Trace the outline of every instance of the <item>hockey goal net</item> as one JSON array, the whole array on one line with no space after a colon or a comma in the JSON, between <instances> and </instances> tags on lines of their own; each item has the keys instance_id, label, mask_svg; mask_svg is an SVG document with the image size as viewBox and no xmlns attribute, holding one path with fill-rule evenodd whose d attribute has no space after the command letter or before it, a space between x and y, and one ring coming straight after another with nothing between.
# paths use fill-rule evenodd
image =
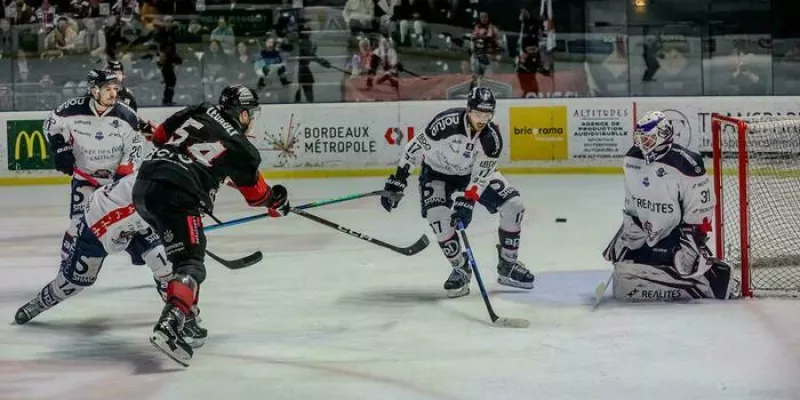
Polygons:
<instances>
[{"instance_id":1,"label":"hockey goal net","mask_svg":"<svg viewBox=\"0 0 800 400\"><path fill-rule=\"evenodd\" d=\"M717 202L715 213L715 237L716 255L741 269L743 296L800 296L800 117L758 117L736 118L715 114L712 117L712 136L714 183Z\"/></svg>"}]
</instances>

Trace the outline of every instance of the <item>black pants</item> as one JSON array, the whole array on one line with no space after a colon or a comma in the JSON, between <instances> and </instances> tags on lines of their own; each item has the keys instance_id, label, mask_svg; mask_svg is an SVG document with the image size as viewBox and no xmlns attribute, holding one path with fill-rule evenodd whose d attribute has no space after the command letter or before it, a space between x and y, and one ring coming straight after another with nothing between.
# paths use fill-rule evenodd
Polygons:
<instances>
[{"instance_id":1,"label":"black pants","mask_svg":"<svg viewBox=\"0 0 800 400\"><path fill-rule=\"evenodd\" d=\"M170 64L163 64L161 68L162 77L165 85L162 100L162 104L172 104L173 102L175 87L177 83L177 79L174 67L174 65Z\"/></svg>"},{"instance_id":2,"label":"black pants","mask_svg":"<svg viewBox=\"0 0 800 400\"><path fill-rule=\"evenodd\" d=\"M132 195L135 208L142 218L158 233L164 244L167 257L172 264L174 274L185 274L191 276L199 285L206 279L206 270L204 262L206 246L206 238L203 231L200 209L199 199L178 187L169 183L138 179L134 185Z\"/></svg>"}]
</instances>

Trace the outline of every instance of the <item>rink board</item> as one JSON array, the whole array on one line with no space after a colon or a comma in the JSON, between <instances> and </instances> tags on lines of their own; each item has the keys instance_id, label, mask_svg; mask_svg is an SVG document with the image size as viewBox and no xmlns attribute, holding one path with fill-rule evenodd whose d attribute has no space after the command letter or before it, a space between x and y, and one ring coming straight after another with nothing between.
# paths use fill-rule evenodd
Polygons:
<instances>
[{"instance_id":1,"label":"rink board","mask_svg":"<svg viewBox=\"0 0 800 400\"><path fill-rule=\"evenodd\" d=\"M682 97L678 98L566 98L499 100L494 120L500 127L504 143L500 161L500 170L509 174L609 174L621 172L621 157L631 145L632 126L636 116L653 109L663 110L672 121L676 131L676 141L692 150L710 152L711 113L715 112L735 116L774 115L796 116L800 111L793 97ZM302 178L384 176L392 172L409 140L424 131L427 124L436 114L448 108L464 106L464 100L439 101L266 105L250 134L262 157L262 170L269 179ZM52 164L41 127L49 112L0 112L0 184L9 185L64 183L68 178L51 169ZM180 108L144 108L139 111L142 119L160 122Z\"/></svg>"}]
</instances>

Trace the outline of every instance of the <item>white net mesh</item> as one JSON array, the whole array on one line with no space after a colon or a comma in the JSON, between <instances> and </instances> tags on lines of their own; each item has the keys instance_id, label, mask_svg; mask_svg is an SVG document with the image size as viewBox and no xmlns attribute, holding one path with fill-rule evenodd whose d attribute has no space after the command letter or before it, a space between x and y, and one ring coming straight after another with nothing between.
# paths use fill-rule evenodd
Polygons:
<instances>
[{"instance_id":1,"label":"white net mesh","mask_svg":"<svg viewBox=\"0 0 800 400\"><path fill-rule=\"evenodd\" d=\"M741 130L735 122L720 120L721 154L715 152L715 157L721 157L722 168L721 203L723 213L723 243L725 260L749 271L749 287L753 295L800 295L800 117L761 117L742 119L745 128ZM748 163L746 191L748 202L743 202L741 196L738 142L743 137L746 142ZM746 207L747 213L750 246L749 265L742 265L742 250L744 246L741 235L741 207Z\"/></svg>"}]
</instances>

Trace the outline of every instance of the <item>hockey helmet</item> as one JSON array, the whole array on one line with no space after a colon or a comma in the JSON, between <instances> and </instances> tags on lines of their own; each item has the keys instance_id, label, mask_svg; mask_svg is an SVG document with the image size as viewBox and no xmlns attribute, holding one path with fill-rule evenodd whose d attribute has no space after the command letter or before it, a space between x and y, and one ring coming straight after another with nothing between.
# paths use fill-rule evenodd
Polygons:
<instances>
[{"instance_id":1,"label":"hockey helmet","mask_svg":"<svg viewBox=\"0 0 800 400\"><path fill-rule=\"evenodd\" d=\"M253 90L245 86L236 84L237 85L230 85L223 89L219 98L219 105L223 111L232 117L238 119L239 114L243 111L247 111L251 120L255 119L260 106L257 93Z\"/></svg>"},{"instance_id":2,"label":"hockey helmet","mask_svg":"<svg viewBox=\"0 0 800 400\"><path fill-rule=\"evenodd\" d=\"M468 110L474 110L482 112L493 113L495 112L496 104L496 100L492 91L486 87L474 87L467 97L467 106Z\"/></svg>"},{"instance_id":3,"label":"hockey helmet","mask_svg":"<svg viewBox=\"0 0 800 400\"><path fill-rule=\"evenodd\" d=\"M638 147L642 152L647 163L654 161L658 154L669 148L673 141L673 128L663 112L659 111L650 111L637 121L634 130L633 137L634 145Z\"/></svg>"},{"instance_id":4,"label":"hockey helmet","mask_svg":"<svg viewBox=\"0 0 800 400\"><path fill-rule=\"evenodd\" d=\"M115 73L108 71L98 69L94 69L89 72L87 78L88 88L98 87L99 88L104 86L109 83L119 83L118 79Z\"/></svg>"},{"instance_id":5,"label":"hockey helmet","mask_svg":"<svg viewBox=\"0 0 800 400\"><path fill-rule=\"evenodd\" d=\"M115 72L124 72L124 68L121 62L116 60L109 60L106 65L106 70L117 73Z\"/></svg>"}]
</instances>

